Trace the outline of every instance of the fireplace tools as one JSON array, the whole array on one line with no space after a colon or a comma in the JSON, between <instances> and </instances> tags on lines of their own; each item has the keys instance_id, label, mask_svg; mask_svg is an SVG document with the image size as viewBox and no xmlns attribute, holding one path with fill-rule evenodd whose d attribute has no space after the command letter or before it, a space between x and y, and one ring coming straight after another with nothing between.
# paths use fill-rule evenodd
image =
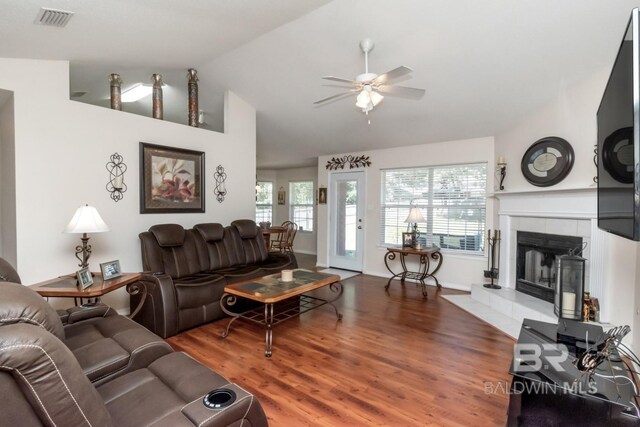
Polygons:
<instances>
[{"instance_id":1,"label":"fireplace tools","mask_svg":"<svg viewBox=\"0 0 640 427\"><path fill-rule=\"evenodd\" d=\"M490 279L490 283L484 284L484 287L492 289L499 289L502 287L493 282L499 277L499 265L500 249L501 231L496 229L497 230L493 230L493 237L492 234L492 230L488 230L487 235L487 243L489 248L487 270L484 270L484 277Z\"/></svg>"}]
</instances>

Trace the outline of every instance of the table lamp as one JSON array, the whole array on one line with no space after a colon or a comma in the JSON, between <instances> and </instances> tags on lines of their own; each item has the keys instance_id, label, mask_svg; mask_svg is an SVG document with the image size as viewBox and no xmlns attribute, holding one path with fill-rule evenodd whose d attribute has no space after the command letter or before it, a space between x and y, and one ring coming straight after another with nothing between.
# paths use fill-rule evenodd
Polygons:
<instances>
[{"instance_id":1,"label":"table lamp","mask_svg":"<svg viewBox=\"0 0 640 427\"><path fill-rule=\"evenodd\" d=\"M105 232L111 230L103 220L95 207L87 205L78 208L71 220L63 232L66 233L82 234L81 240L83 244L76 246L76 257L80 262L79 266L81 269L88 268L88 260L91 254L91 247L88 243L89 238L86 233L94 233Z\"/></svg>"},{"instance_id":2,"label":"table lamp","mask_svg":"<svg viewBox=\"0 0 640 427\"><path fill-rule=\"evenodd\" d=\"M418 223L427 223L423 216L420 209L415 206L410 208L409 214L405 221L405 223L413 224L412 235L412 241L413 247L416 247L417 239L420 234L418 227Z\"/></svg>"}]
</instances>

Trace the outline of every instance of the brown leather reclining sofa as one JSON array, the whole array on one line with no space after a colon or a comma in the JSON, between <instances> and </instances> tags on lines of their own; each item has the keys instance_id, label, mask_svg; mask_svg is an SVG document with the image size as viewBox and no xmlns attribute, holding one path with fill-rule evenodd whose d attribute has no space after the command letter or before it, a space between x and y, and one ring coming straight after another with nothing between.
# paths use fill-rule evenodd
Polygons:
<instances>
[{"instance_id":1,"label":"brown leather reclining sofa","mask_svg":"<svg viewBox=\"0 0 640 427\"><path fill-rule=\"evenodd\" d=\"M3 281L0 285L0 381L0 426L236 426L254 427L267 426L267 418L255 397L183 353L175 352L161 339L139 325L101 304L87 307L82 306L58 313L32 290L20 284ZM20 282L17 274L4 260L0 259L0 281L8 279Z\"/></svg>"},{"instance_id":2,"label":"brown leather reclining sofa","mask_svg":"<svg viewBox=\"0 0 640 427\"><path fill-rule=\"evenodd\" d=\"M135 320L162 337L167 338L187 329L224 317L219 304L225 285L298 267L294 253L285 254L268 252L260 228L251 220L235 220L227 228L217 223L199 224L188 230L177 224L154 225L146 232L140 234L143 267L146 272L142 281L147 289L147 296ZM132 310L140 303L143 294L130 296Z\"/></svg>"}]
</instances>

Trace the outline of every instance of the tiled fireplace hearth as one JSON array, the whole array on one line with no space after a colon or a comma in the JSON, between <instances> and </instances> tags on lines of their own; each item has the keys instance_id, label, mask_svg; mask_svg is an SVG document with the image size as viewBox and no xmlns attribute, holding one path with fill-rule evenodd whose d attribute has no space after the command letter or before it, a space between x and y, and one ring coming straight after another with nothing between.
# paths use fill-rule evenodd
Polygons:
<instances>
[{"instance_id":1,"label":"tiled fireplace hearth","mask_svg":"<svg viewBox=\"0 0 640 427\"><path fill-rule=\"evenodd\" d=\"M603 280L605 270L602 262L593 262L593 260L602 260L606 250L602 232L598 230L597 219L596 188L587 189L501 193L495 195L499 200L499 226L502 233L500 256L500 273L499 284L506 290L501 294L508 294L509 298L503 301L500 297L501 292L495 292L490 304L498 311L504 313L514 312L513 317L520 322L524 306L529 313L533 310L543 313L543 317L548 317L553 311L553 304L516 292L518 232L544 233L550 235L569 236L577 241L581 239L585 247L582 255L586 260L585 289L600 300L601 320L606 321L608 315ZM514 297L518 300L519 308L515 308ZM477 299L485 299L486 296Z\"/></svg>"},{"instance_id":2,"label":"tiled fireplace hearth","mask_svg":"<svg viewBox=\"0 0 640 427\"><path fill-rule=\"evenodd\" d=\"M585 266L585 289L600 301L600 322L608 322L611 313L607 303L607 294L603 279L611 275L610 268L616 268L607 261L610 249L606 233L597 228L597 193L595 187L587 189L496 193L495 197L499 200L499 226L502 236L500 252L499 283L502 289L495 290L485 288L479 283L471 286L471 295L456 295L442 296L446 299L517 339L523 318L552 322L557 322L552 303L516 290L517 272L517 240L518 232L544 233L549 235L568 236L581 240L585 246L582 256L587 259ZM532 274L543 283L554 279L547 277L554 268L550 268L545 272Z\"/></svg>"},{"instance_id":3,"label":"tiled fireplace hearth","mask_svg":"<svg viewBox=\"0 0 640 427\"><path fill-rule=\"evenodd\" d=\"M601 311L601 320L607 320L606 305L603 283L604 271L602 262L592 262L603 259L605 239L600 238L601 234L597 227L597 197L595 187L590 189L545 191L510 193L497 193L496 197L500 200L499 213L499 226L502 232L500 272L499 284L506 289L516 289L518 257L518 233L542 233L552 236L568 236L568 245L578 245L581 238L584 249L582 255L586 260L585 289L600 300ZM553 274L550 269L546 274Z\"/></svg>"}]
</instances>

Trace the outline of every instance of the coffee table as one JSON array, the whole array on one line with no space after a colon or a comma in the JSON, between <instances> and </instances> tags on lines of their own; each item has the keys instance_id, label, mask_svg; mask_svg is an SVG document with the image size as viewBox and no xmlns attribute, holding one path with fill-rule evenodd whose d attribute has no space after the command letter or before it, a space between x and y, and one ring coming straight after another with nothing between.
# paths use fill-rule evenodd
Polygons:
<instances>
[{"instance_id":1,"label":"coffee table","mask_svg":"<svg viewBox=\"0 0 640 427\"><path fill-rule=\"evenodd\" d=\"M343 319L337 308L333 303L340 298L343 292L343 288L338 275L325 274L297 268L293 273L294 280L290 282L281 282L279 273L226 286L220 302L222 311L232 317L221 337L226 338L234 321L240 318L259 324L266 328L265 344L265 357L271 357L272 353L273 334L272 329L275 325L327 304L333 307L338 320ZM240 302L238 296L264 305L259 307L240 312L233 311L234 306ZM327 286L334 295L333 299L325 299L309 295L305 293Z\"/></svg>"}]
</instances>

